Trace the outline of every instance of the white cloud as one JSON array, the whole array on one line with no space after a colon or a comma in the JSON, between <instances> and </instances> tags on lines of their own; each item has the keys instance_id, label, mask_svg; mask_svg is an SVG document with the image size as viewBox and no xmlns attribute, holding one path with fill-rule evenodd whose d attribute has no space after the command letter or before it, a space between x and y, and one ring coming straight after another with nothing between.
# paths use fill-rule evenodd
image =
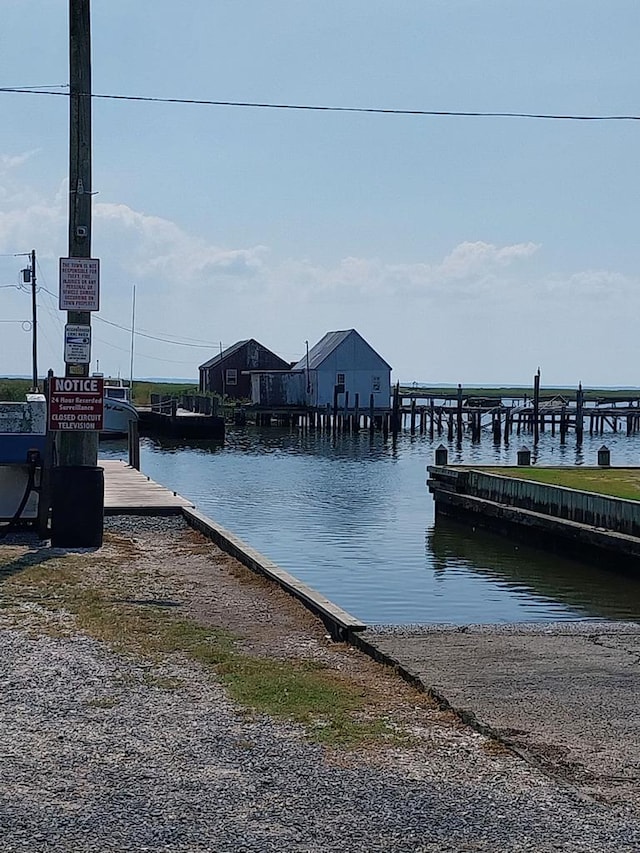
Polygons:
<instances>
[{"instance_id":1,"label":"white cloud","mask_svg":"<svg viewBox=\"0 0 640 853\"><path fill-rule=\"evenodd\" d=\"M125 204L94 202L94 254L102 259L103 294L101 317L127 325L130 314L132 284L138 284L139 327L156 334L230 343L252 335L290 359L301 356L305 339L315 340L328 329L356 327L376 344L403 378L413 378L414 365L424 362L424 338L429 335L431 355L448 352L444 365L432 364L439 375L446 369L468 382L469 353L480 353L476 377L505 375L504 351L516 352L523 363L556 353L558 363L575 373L570 357L580 351L584 335L609 334L622 323L629 323L640 306L640 281L611 270L581 270L560 274L539 271L544 259L539 245L529 242L502 245L480 241L462 241L443 257L408 263L390 263L379 257L345 257L333 263L320 263L312 259L279 257L263 245L226 247L187 232L176 221L134 210ZM42 268L41 284L55 292L58 257L67 251L67 182L50 199L16 180L17 158L3 158L6 170L0 178L0 254L36 248ZM188 375L208 352L174 347L145 339L137 342L136 357L144 375ZM128 346L127 333L96 323L96 356L106 372L126 368ZM3 358L3 371L19 374L28 355L28 337L10 325L3 330L14 364ZM59 358L60 318L51 298L43 313L43 346L50 340L49 358ZM7 316L22 317L28 307L23 292L4 290L3 309ZM500 344L494 353L486 333L488 327L501 329ZM522 333L534 323L539 332L522 347ZM6 261L6 282L14 279L17 261ZM452 319L456 344L451 355Z\"/></svg>"},{"instance_id":2,"label":"white cloud","mask_svg":"<svg viewBox=\"0 0 640 853\"><path fill-rule=\"evenodd\" d=\"M219 275L241 277L252 277L262 269L264 256L267 250L264 246L257 246L246 249L225 249L205 242L188 234L175 223L167 219L138 212L123 204L111 204L97 203L94 209L94 229L104 247L119 246L120 263L136 278L150 278L164 280L168 286L175 283L198 283Z\"/></svg>"},{"instance_id":3,"label":"white cloud","mask_svg":"<svg viewBox=\"0 0 640 853\"><path fill-rule=\"evenodd\" d=\"M288 260L283 262L277 269L271 283L274 290L282 293L292 290L299 300L307 302L333 300L351 302L368 297L439 298L443 296L459 298L484 298L488 295L499 295L512 281L503 274L506 268L533 255L540 248L535 243L524 243L500 247L482 242L464 242L455 247L451 253L438 263L389 264L377 259L346 257L333 267L314 266L307 261Z\"/></svg>"},{"instance_id":4,"label":"white cloud","mask_svg":"<svg viewBox=\"0 0 640 853\"><path fill-rule=\"evenodd\" d=\"M39 149L35 149L15 155L11 155L0 153L0 176L1 176L19 167L25 163L36 154L39 153Z\"/></svg>"}]
</instances>

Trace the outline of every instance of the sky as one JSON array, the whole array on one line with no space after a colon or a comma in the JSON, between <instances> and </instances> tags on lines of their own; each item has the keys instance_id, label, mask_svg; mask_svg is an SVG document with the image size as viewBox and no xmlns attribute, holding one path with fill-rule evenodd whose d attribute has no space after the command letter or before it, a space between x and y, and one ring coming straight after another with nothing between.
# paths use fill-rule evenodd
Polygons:
<instances>
[{"instance_id":1,"label":"sky","mask_svg":"<svg viewBox=\"0 0 640 853\"><path fill-rule=\"evenodd\" d=\"M329 330L356 328L392 366L394 382L528 385L539 366L543 385L639 386L640 248L638 237L640 122L382 114L93 99L93 103L93 256L101 259L101 311L93 317L92 370L129 376L133 290L136 295L134 376L198 378L197 365L239 340L253 338L293 362ZM638 116L640 4L635 0L386 0L114 0L92 0L93 94L400 110ZM44 87L58 95L0 93L0 375L31 374L30 294L17 286L31 248L38 253L39 371L63 372L63 314L57 307L58 259L67 255L68 147L68 0L1 0L0 87Z\"/></svg>"}]
</instances>

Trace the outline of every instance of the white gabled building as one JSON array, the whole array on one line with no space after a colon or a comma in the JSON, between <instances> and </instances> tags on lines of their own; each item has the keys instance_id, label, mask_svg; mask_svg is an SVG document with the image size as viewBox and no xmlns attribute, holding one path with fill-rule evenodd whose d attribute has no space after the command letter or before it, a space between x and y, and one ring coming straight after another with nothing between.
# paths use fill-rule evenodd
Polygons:
<instances>
[{"instance_id":1,"label":"white gabled building","mask_svg":"<svg viewBox=\"0 0 640 853\"><path fill-rule=\"evenodd\" d=\"M333 407L336 392L338 406L343 410L347 401L349 410L354 410L357 401L359 408L364 411L369 409L373 394L373 406L377 411L390 409L391 383L391 367L364 339L355 329L329 332L298 362L287 371L257 370L247 371L251 376L252 403L264 407L286 407L291 406L320 408Z\"/></svg>"},{"instance_id":2,"label":"white gabled building","mask_svg":"<svg viewBox=\"0 0 640 853\"><path fill-rule=\"evenodd\" d=\"M336 386L339 394L338 404L344 407L345 393L348 393L349 409L354 407L357 393L359 407L364 410L369 407L371 394L376 409L388 409L390 404L391 386L391 367L365 340L354 328L349 330L328 332L295 366L291 370L305 373L306 405L321 408L333 405Z\"/></svg>"}]
</instances>

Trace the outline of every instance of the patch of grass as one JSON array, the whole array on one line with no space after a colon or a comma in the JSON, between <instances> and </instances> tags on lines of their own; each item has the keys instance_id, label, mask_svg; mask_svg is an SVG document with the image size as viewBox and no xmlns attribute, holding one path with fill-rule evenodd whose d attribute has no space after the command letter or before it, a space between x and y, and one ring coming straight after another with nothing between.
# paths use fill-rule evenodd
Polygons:
<instances>
[{"instance_id":1,"label":"patch of grass","mask_svg":"<svg viewBox=\"0 0 640 853\"><path fill-rule=\"evenodd\" d=\"M21 402L25 400L25 395L30 389L32 384L30 380L1 378L0 381L0 400L8 402Z\"/></svg>"},{"instance_id":2,"label":"patch of grass","mask_svg":"<svg viewBox=\"0 0 640 853\"><path fill-rule=\"evenodd\" d=\"M391 725L382 718L366 719L354 718L354 716L335 714L327 725L325 721L316 722L312 730L312 739L329 746L377 746L381 744L393 746L407 746L412 744L417 740L398 727Z\"/></svg>"},{"instance_id":3,"label":"patch of grass","mask_svg":"<svg viewBox=\"0 0 640 853\"><path fill-rule=\"evenodd\" d=\"M238 638L223 630L202 626L160 606L131 604L122 598L126 588L130 591L131 578L111 570L99 587L91 578L90 564L97 556L90 554L63 556L38 565L25 565L21 572L9 576L0 587L10 601L18 604L25 601L35 602L50 610L65 610L74 616L78 628L122 653L139 655L156 663L179 654L215 672L234 700L251 711L294 721L306 725L310 738L331 746L407 743L410 739L379 716L369 714L372 692L320 663L301 660L284 660L252 656L238 651ZM147 685L172 690L182 686L182 680L147 674L142 681ZM106 576L100 560L101 578Z\"/></svg>"},{"instance_id":4,"label":"patch of grass","mask_svg":"<svg viewBox=\"0 0 640 853\"><path fill-rule=\"evenodd\" d=\"M96 708L109 709L114 707L119 704L119 700L114 697L103 697L89 700L85 703L87 706Z\"/></svg>"},{"instance_id":5,"label":"patch of grass","mask_svg":"<svg viewBox=\"0 0 640 853\"><path fill-rule=\"evenodd\" d=\"M519 467L517 468L481 468L485 472L580 490L633 500L640 500L640 468L597 468L569 467L553 468Z\"/></svg>"}]
</instances>

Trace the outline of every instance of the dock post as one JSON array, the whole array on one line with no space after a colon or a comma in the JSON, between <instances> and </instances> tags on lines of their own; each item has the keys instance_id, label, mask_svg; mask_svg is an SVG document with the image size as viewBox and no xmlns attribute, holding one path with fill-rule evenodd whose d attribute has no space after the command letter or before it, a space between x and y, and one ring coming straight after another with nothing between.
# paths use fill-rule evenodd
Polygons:
<instances>
[{"instance_id":1,"label":"dock post","mask_svg":"<svg viewBox=\"0 0 640 853\"><path fill-rule=\"evenodd\" d=\"M416 400L413 396L411 400L410 425L410 429L411 435L415 435L416 423Z\"/></svg>"},{"instance_id":2,"label":"dock post","mask_svg":"<svg viewBox=\"0 0 640 853\"><path fill-rule=\"evenodd\" d=\"M610 467L610 450L605 446L607 445L602 445L597 452L597 462L598 466L603 467Z\"/></svg>"},{"instance_id":3,"label":"dock post","mask_svg":"<svg viewBox=\"0 0 640 853\"><path fill-rule=\"evenodd\" d=\"M522 466L529 467L531 464L531 452L526 446L517 451L517 465Z\"/></svg>"},{"instance_id":4,"label":"dock post","mask_svg":"<svg viewBox=\"0 0 640 853\"><path fill-rule=\"evenodd\" d=\"M128 452L129 466L139 471L140 469L140 452L139 429L139 424L137 419L131 419L128 424Z\"/></svg>"},{"instance_id":5,"label":"dock post","mask_svg":"<svg viewBox=\"0 0 640 853\"><path fill-rule=\"evenodd\" d=\"M394 436L397 435L400 429L400 410L399 387L399 383L396 383L393 394L393 404L391 422L391 431Z\"/></svg>"},{"instance_id":6,"label":"dock post","mask_svg":"<svg viewBox=\"0 0 640 853\"><path fill-rule=\"evenodd\" d=\"M576 395L576 417L575 422L576 442L579 447L583 441L584 422L583 417L584 394L581 383L580 381Z\"/></svg>"},{"instance_id":7,"label":"dock post","mask_svg":"<svg viewBox=\"0 0 640 853\"><path fill-rule=\"evenodd\" d=\"M448 451L446 447L441 443L437 449L436 447L435 454L435 465L442 466L446 466L448 463Z\"/></svg>"},{"instance_id":8,"label":"dock post","mask_svg":"<svg viewBox=\"0 0 640 853\"><path fill-rule=\"evenodd\" d=\"M493 429L494 439L494 443L499 445L501 441L502 429L501 416L500 412L496 412L494 415Z\"/></svg>"},{"instance_id":9,"label":"dock post","mask_svg":"<svg viewBox=\"0 0 640 853\"><path fill-rule=\"evenodd\" d=\"M462 408L463 396L462 385L458 383L457 392L457 440L459 443L462 441L463 427L463 419Z\"/></svg>"},{"instance_id":10,"label":"dock post","mask_svg":"<svg viewBox=\"0 0 640 853\"><path fill-rule=\"evenodd\" d=\"M539 405L540 383L540 368L534 376L534 388L533 411L534 444L537 445L539 442Z\"/></svg>"},{"instance_id":11,"label":"dock post","mask_svg":"<svg viewBox=\"0 0 640 853\"><path fill-rule=\"evenodd\" d=\"M434 419L435 415L434 408L434 399L435 398L431 397L429 406L430 416L429 435L430 439L434 439ZM441 419L440 422L439 435L441 431Z\"/></svg>"}]
</instances>

